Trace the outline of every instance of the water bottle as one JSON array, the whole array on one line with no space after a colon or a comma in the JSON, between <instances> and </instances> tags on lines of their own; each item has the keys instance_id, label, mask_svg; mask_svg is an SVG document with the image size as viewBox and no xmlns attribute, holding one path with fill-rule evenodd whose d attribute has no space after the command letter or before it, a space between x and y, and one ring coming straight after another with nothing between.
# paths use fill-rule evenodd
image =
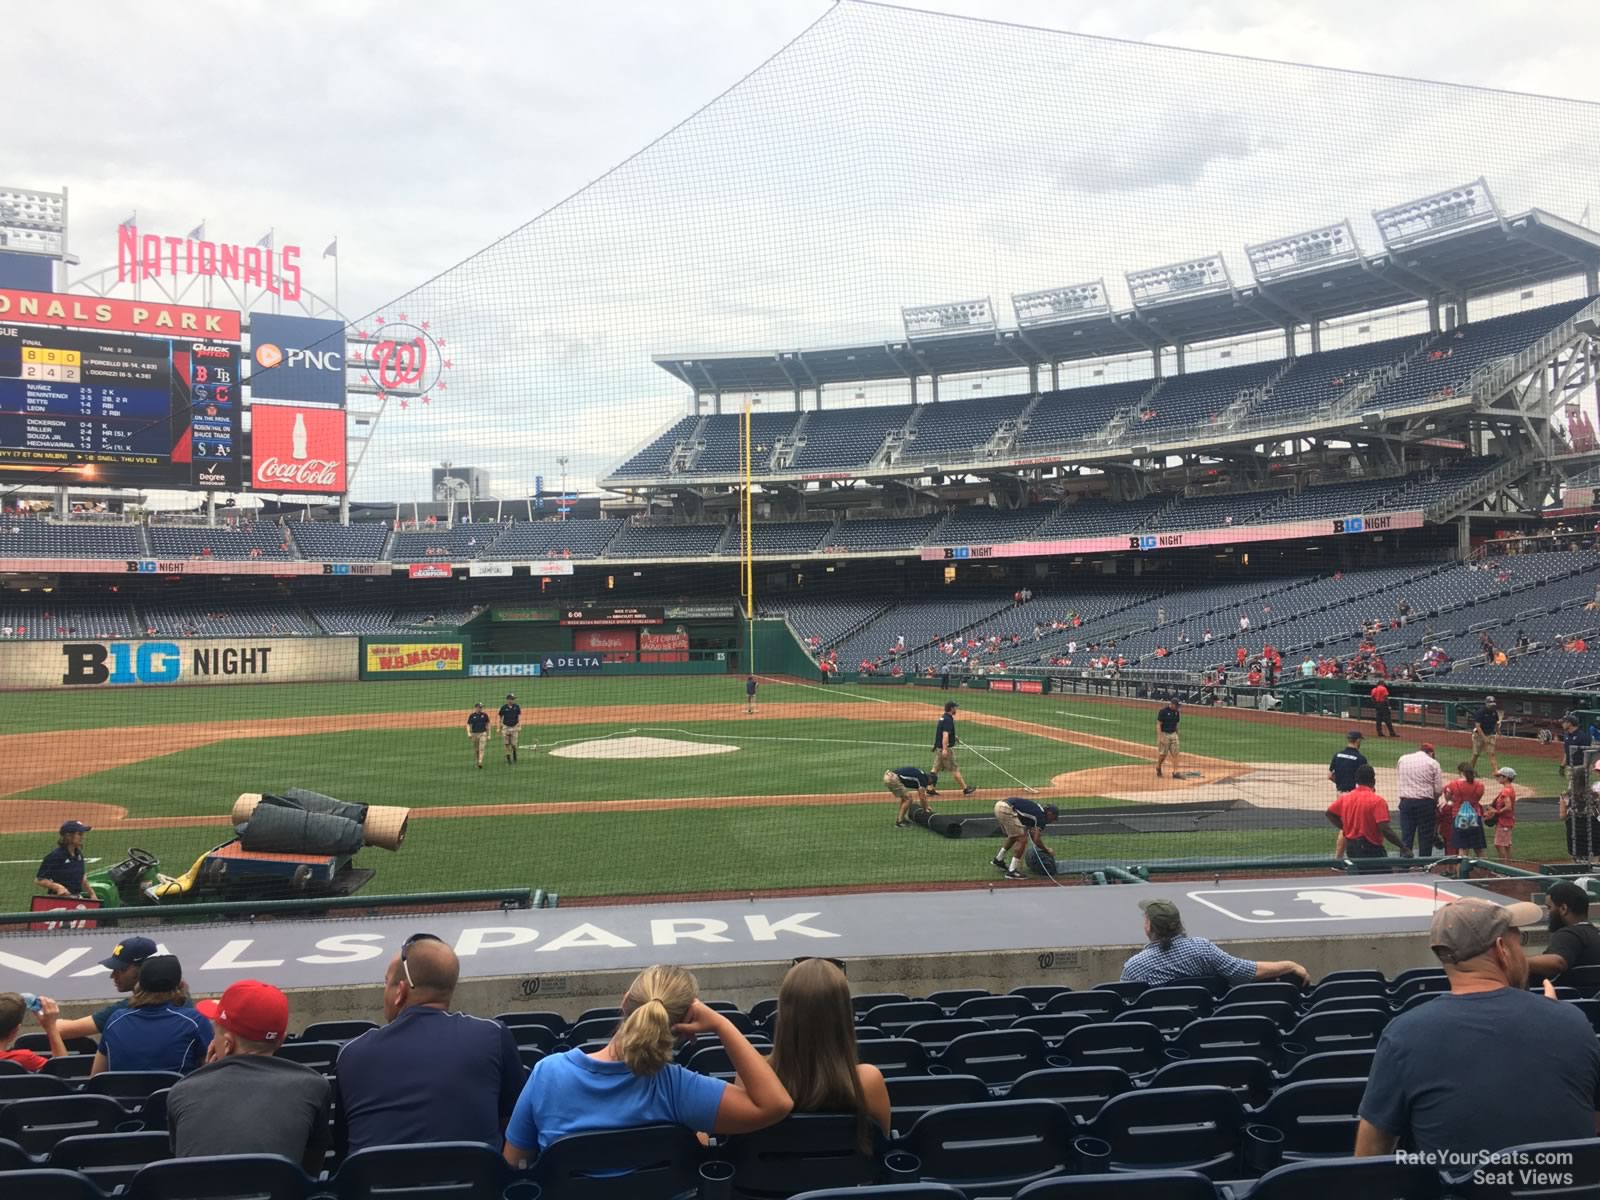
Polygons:
<instances>
[{"instance_id":1,"label":"water bottle","mask_svg":"<svg viewBox=\"0 0 1600 1200\"><path fill-rule=\"evenodd\" d=\"M20 994L25 1007L30 1011L38 1015L42 1010L42 1005L39 997L32 993L25 992Z\"/></svg>"}]
</instances>

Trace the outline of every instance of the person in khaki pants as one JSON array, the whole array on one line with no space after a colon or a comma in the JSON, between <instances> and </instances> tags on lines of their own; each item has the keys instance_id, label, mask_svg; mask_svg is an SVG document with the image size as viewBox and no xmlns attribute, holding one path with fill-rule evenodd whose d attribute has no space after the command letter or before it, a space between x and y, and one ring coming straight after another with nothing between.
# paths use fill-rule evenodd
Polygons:
<instances>
[{"instance_id":1,"label":"person in khaki pants","mask_svg":"<svg viewBox=\"0 0 1600 1200\"><path fill-rule=\"evenodd\" d=\"M1178 729L1181 718L1180 703L1176 697L1169 697L1157 714L1157 739L1158 757L1154 773L1160 778L1163 774L1163 766L1170 756L1174 775L1177 773L1180 744Z\"/></svg>"}]
</instances>

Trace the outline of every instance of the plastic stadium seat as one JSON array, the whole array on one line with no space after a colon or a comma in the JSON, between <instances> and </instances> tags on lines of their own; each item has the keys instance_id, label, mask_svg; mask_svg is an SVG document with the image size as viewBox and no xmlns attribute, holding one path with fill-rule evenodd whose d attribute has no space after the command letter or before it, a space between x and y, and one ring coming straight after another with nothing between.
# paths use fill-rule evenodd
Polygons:
<instances>
[{"instance_id":1,"label":"plastic stadium seat","mask_svg":"<svg viewBox=\"0 0 1600 1200\"><path fill-rule=\"evenodd\" d=\"M1150 1171L1136 1173L1087 1175L1048 1180L1027 1186L1017 1193L1015 1200L1215 1200L1217 1193L1215 1185L1203 1175L1193 1171Z\"/></svg>"},{"instance_id":2,"label":"plastic stadium seat","mask_svg":"<svg viewBox=\"0 0 1600 1200\"><path fill-rule=\"evenodd\" d=\"M1580 1011L1590 1023L1593 1029L1600 1034L1600 1000L1590 999L1565 1001Z\"/></svg>"},{"instance_id":3,"label":"plastic stadium seat","mask_svg":"<svg viewBox=\"0 0 1600 1200\"><path fill-rule=\"evenodd\" d=\"M153 1093L142 1102L137 1113L137 1120L142 1123L146 1131L156 1131L165 1130L167 1126L168 1102L171 1089L163 1089Z\"/></svg>"},{"instance_id":4,"label":"plastic stadium seat","mask_svg":"<svg viewBox=\"0 0 1600 1200\"><path fill-rule=\"evenodd\" d=\"M855 1114L806 1114L795 1114L765 1130L728 1139L717 1154L734 1167L734 1190L736 1197L786 1200L797 1189L840 1188L878 1183L879 1169L876 1155L860 1150Z\"/></svg>"},{"instance_id":5,"label":"plastic stadium seat","mask_svg":"<svg viewBox=\"0 0 1600 1200\"><path fill-rule=\"evenodd\" d=\"M1314 987L1305 995L1305 1003L1308 1007L1331 998L1362 997L1376 997L1381 999L1387 997L1389 989L1380 977L1376 979L1361 979L1325 980Z\"/></svg>"},{"instance_id":6,"label":"plastic stadium seat","mask_svg":"<svg viewBox=\"0 0 1600 1200\"><path fill-rule=\"evenodd\" d=\"M1260 1000L1223 1003L1215 1010L1214 1017L1257 1016L1268 1018L1281 1030L1291 1028L1300 1015L1295 1005L1283 1000Z\"/></svg>"},{"instance_id":7,"label":"plastic stadium seat","mask_svg":"<svg viewBox=\"0 0 1600 1200\"><path fill-rule=\"evenodd\" d=\"M374 1022L365 1020L343 1020L335 1021L316 1022L307 1026L296 1040L309 1042L324 1041L342 1042L351 1040L367 1032L377 1029L378 1025Z\"/></svg>"},{"instance_id":8,"label":"plastic stadium seat","mask_svg":"<svg viewBox=\"0 0 1600 1200\"><path fill-rule=\"evenodd\" d=\"M1009 994L1022 997L1038 1008L1042 1008L1046 1003L1058 995L1068 994L1072 990L1068 987L1059 985L1032 985L1014 988Z\"/></svg>"},{"instance_id":9,"label":"plastic stadium seat","mask_svg":"<svg viewBox=\"0 0 1600 1200\"><path fill-rule=\"evenodd\" d=\"M1093 990L1109 992L1118 996L1127 1004L1131 1004L1151 986L1139 981L1112 981L1095 985Z\"/></svg>"},{"instance_id":10,"label":"plastic stadium seat","mask_svg":"<svg viewBox=\"0 0 1600 1200\"><path fill-rule=\"evenodd\" d=\"M949 1044L939 1060L943 1066L957 1073L975 1075L991 1086L1009 1085L1028 1072L1042 1068L1046 1065L1047 1048L1043 1038L1037 1032L1013 1029L963 1035Z\"/></svg>"},{"instance_id":11,"label":"plastic stadium seat","mask_svg":"<svg viewBox=\"0 0 1600 1200\"><path fill-rule=\"evenodd\" d=\"M534 1066L546 1056L545 1052L540 1050L536 1047L524 1046L518 1046L518 1057L525 1071L531 1072Z\"/></svg>"},{"instance_id":12,"label":"plastic stadium seat","mask_svg":"<svg viewBox=\"0 0 1600 1200\"><path fill-rule=\"evenodd\" d=\"M69 1054L68 1056L51 1058L41 1069L42 1074L66 1080L85 1080L90 1077L95 1057L91 1054Z\"/></svg>"},{"instance_id":13,"label":"plastic stadium seat","mask_svg":"<svg viewBox=\"0 0 1600 1200\"><path fill-rule=\"evenodd\" d=\"M1135 1089L1127 1072L1115 1067L1092 1067L1050 1068L1031 1072L1019 1078L1007 1094L1008 1099L1049 1100L1059 1104L1075 1119L1086 1119L1096 1113L1110 1098Z\"/></svg>"},{"instance_id":14,"label":"plastic stadium seat","mask_svg":"<svg viewBox=\"0 0 1600 1200\"><path fill-rule=\"evenodd\" d=\"M584 1010L573 1023L575 1025L583 1021L608 1019L619 1023L623 1014L619 1006L604 1006Z\"/></svg>"},{"instance_id":15,"label":"plastic stadium seat","mask_svg":"<svg viewBox=\"0 0 1600 1200\"><path fill-rule=\"evenodd\" d=\"M620 1024L620 1018L613 1016L608 1017L581 1019L573 1024L567 1031L563 1039L564 1043L571 1046L577 1046L590 1041L609 1041L615 1034Z\"/></svg>"},{"instance_id":16,"label":"plastic stadium seat","mask_svg":"<svg viewBox=\"0 0 1600 1200\"><path fill-rule=\"evenodd\" d=\"M771 1021L777 1011L777 1001L775 997L760 1000L751 1006L747 1014L759 1025L764 1025ZM863 1010L855 1007L854 1011L858 1017Z\"/></svg>"},{"instance_id":17,"label":"plastic stadium seat","mask_svg":"<svg viewBox=\"0 0 1600 1200\"><path fill-rule=\"evenodd\" d=\"M1091 1015L1082 1013L1059 1013L1053 1014L1035 1013L1012 1021L1008 1028L1032 1030L1044 1038L1047 1044L1056 1045L1072 1030L1094 1023Z\"/></svg>"},{"instance_id":18,"label":"plastic stadium seat","mask_svg":"<svg viewBox=\"0 0 1600 1200\"><path fill-rule=\"evenodd\" d=\"M1419 975L1396 984L1390 993L1390 1003L1398 1007L1420 994L1438 994L1450 991L1448 979L1442 973Z\"/></svg>"},{"instance_id":19,"label":"plastic stadium seat","mask_svg":"<svg viewBox=\"0 0 1600 1200\"><path fill-rule=\"evenodd\" d=\"M578 1200L664 1200L698 1187L702 1149L694 1133L678 1125L655 1125L625 1130L577 1134L555 1140L539 1155L534 1175L547 1196ZM621 1175L610 1174L619 1170L627 1172Z\"/></svg>"},{"instance_id":20,"label":"plastic stadium seat","mask_svg":"<svg viewBox=\"0 0 1600 1200\"><path fill-rule=\"evenodd\" d=\"M511 1012L498 1014L495 1019L512 1028L527 1026L540 1026L550 1029L559 1036L568 1028L568 1022L559 1013L543 1011Z\"/></svg>"},{"instance_id":21,"label":"plastic stadium seat","mask_svg":"<svg viewBox=\"0 0 1600 1200\"><path fill-rule=\"evenodd\" d=\"M1258 1057L1235 1057L1198 1058L1170 1063L1159 1070L1150 1078L1147 1086L1151 1088L1222 1086L1234 1092L1246 1106L1260 1105L1272 1092L1276 1082L1268 1064Z\"/></svg>"},{"instance_id":22,"label":"plastic stadium seat","mask_svg":"<svg viewBox=\"0 0 1600 1200\"><path fill-rule=\"evenodd\" d=\"M993 995L985 989L968 988L944 990L930 993L926 1000L945 1009L947 1015L956 1016L956 1009L969 1000L989 998Z\"/></svg>"},{"instance_id":23,"label":"plastic stadium seat","mask_svg":"<svg viewBox=\"0 0 1600 1200\"><path fill-rule=\"evenodd\" d=\"M858 1021L870 1010L884 1004L907 1002L910 998L902 993L865 993L852 996L853 1010ZM754 1007L751 1015L755 1015ZM774 1011L776 1005L774 1000Z\"/></svg>"},{"instance_id":24,"label":"plastic stadium seat","mask_svg":"<svg viewBox=\"0 0 1600 1200\"><path fill-rule=\"evenodd\" d=\"M30 1074L20 1063L12 1060L0 1060L0 1078L8 1076L22 1076Z\"/></svg>"},{"instance_id":25,"label":"plastic stadium seat","mask_svg":"<svg viewBox=\"0 0 1600 1200\"><path fill-rule=\"evenodd\" d=\"M1064 1173L1072 1163L1071 1142L1075 1132L1070 1115L1057 1104L1039 1100L1002 1100L972 1105L955 1105L933 1110L922 1117L901 1139L900 1147L920 1159L922 1180L950 1184L971 1196L1010 1195L1025 1184Z\"/></svg>"},{"instance_id":26,"label":"plastic stadium seat","mask_svg":"<svg viewBox=\"0 0 1600 1200\"><path fill-rule=\"evenodd\" d=\"M1131 1075L1150 1074L1169 1061L1165 1053L1167 1047L1159 1029L1153 1025L1141 1022L1099 1023L1072 1031L1063 1040L1055 1052L1070 1061L1072 1066L1109 1066L1121 1068Z\"/></svg>"},{"instance_id":27,"label":"plastic stadium seat","mask_svg":"<svg viewBox=\"0 0 1600 1200\"><path fill-rule=\"evenodd\" d=\"M536 1049L542 1054L552 1052L560 1042L560 1035L545 1025L507 1025L519 1049L528 1048Z\"/></svg>"},{"instance_id":28,"label":"plastic stadium seat","mask_svg":"<svg viewBox=\"0 0 1600 1200\"><path fill-rule=\"evenodd\" d=\"M1113 1018L1113 1023L1144 1023L1154 1025L1166 1036L1173 1036L1188 1025L1202 1018L1200 1013L1193 1008L1178 1006L1157 1006L1143 1009L1127 1009Z\"/></svg>"},{"instance_id":29,"label":"plastic stadium seat","mask_svg":"<svg viewBox=\"0 0 1600 1200\"><path fill-rule=\"evenodd\" d=\"M344 1043L329 1041L296 1041L285 1043L278 1048L277 1057L311 1067L326 1075L334 1075L338 1055Z\"/></svg>"},{"instance_id":30,"label":"plastic stadium seat","mask_svg":"<svg viewBox=\"0 0 1600 1200\"><path fill-rule=\"evenodd\" d=\"M32 1050L41 1054L48 1054L50 1049L48 1035L41 1033L27 1033L16 1037L12 1048ZM98 1042L92 1037L76 1037L64 1040L69 1055L87 1056L91 1059L98 1049Z\"/></svg>"},{"instance_id":31,"label":"plastic stadium seat","mask_svg":"<svg viewBox=\"0 0 1600 1200\"><path fill-rule=\"evenodd\" d=\"M790 1200L967 1200L966 1193L947 1185L932 1183L888 1185L862 1188L828 1189L797 1194Z\"/></svg>"},{"instance_id":32,"label":"plastic stadium seat","mask_svg":"<svg viewBox=\"0 0 1600 1200\"><path fill-rule=\"evenodd\" d=\"M1344 969L1327 973L1318 982L1313 990L1319 989L1330 984L1350 982L1374 983L1383 989L1388 989L1389 981L1383 973L1376 969Z\"/></svg>"},{"instance_id":33,"label":"plastic stadium seat","mask_svg":"<svg viewBox=\"0 0 1600 1200\"><path fill-rule=\"evenodd\" d=\"M1359 1159L1350 1158L1289 1163L1265 1173L1248 1193L1249 1200L1350 1200L1354 1196L1366 1200L1436 1200L1443 1192L1442 1180L1437 1171L1425 1165L1398 1163L1392 1156ZM1471 1193L1475 1198L1484 1194L1475 1188Z\"/></svg>"},{"instance_id":34,"label":"plastic stadium seat","mask_svg":"<svg viewBox=\"0 0 1600 1200\"><path fill-rule=\"evenodd\" d=\"M1309 1003L1306 1012L1315 1013L1361 1009L1391 1010L1386 993L1341 996L1337 995L1324 998ZM1430 995L1437 993L1423 993Z\"/></svg>"},{"instance_id":35,"label":"plastic stadium seat","mask_svg":"<svg viewBox=\"0 0 1600 1200\"><path fill-rule=\"evenodd\" d=\"M374 1147L354 1153L340 1165L334 1183L338 1200L373 1200L391 1194L410 1200L467 1200L471 1197L499 1197L512 1173L501 1154L486 1145L468 1142L445 1142L437 1143Z\"/></svg>"},{"instance_id":36,"label":"plastic stadium seat","mask_svg":"<svg viewBox=\"0 0 1600 1200\"><path fill-rule=\"evenodd\" d=\"M986 1032L990 1028L985 1022L974 1019L945 1018L940 1020L922 1021L903 1029L898 1035L918 1042L932 1053L941 1053L946 1046L956 1038L967 1034ZM867 1036L858 1028L858 1039Z\"/></svg>"},{"instance_id":37,"label":"plastic stadium seat","mask_svg":"<svg viewBox=\"0 0 1600 1200\"><path fill-rule=\"evenodd\" d=\"M312 1185L298 1164L278 1155L237 1155L165 1160L148 1165L137 1173L123 1194L126 1200L293 1200L305 1200L312 1195Z\"/></svg>"},{"instance_id":38,"label":"plastic stadium seat","mask_svg":"<svg viewBox=\"0 0 1600 1200\"><path fill-rule=\"evenodd\" d=\"M75 1172L56 1169L31 1169L7 1173L0 1180L4 1185L5 1194L29 1200L105 1200L105 1194L84 1176Z\"/></svg>"},{"instance_id":39,"label":"plastic stadium seat","mask_svg":"<svg viewBox=\"0 0 1600 1200\"><path fill-rule=\"evenodd\" d=\"M877 1027L863 1024L855 1026L857 1040L883 1040L888 1036L885 1032ZM752 1040L753 1044L758 1044L767 1036L764 1034L751 1034L746 1036ZM770 1038L766 1038L769 1045Z\"/></svg>"},{"instance_id":40,"label":"plastic stadium seat","mask_svg":"<svg viewBox=\"0 0 1600 1200\"><path fill-rule=\"evenodd\" d=\"M118 1126L129 1120L127 1113L115 1100L101 1096L69 1095L18 1100L0 1107L0 1137L15 1142L31 1155L45 1156L58 1142L70 1136L114 1132Z\"/></svg>"},{"instance_id":41,"label":"plastic stadium seat","mask_svg":"<svg viewBox=\"0 0 1600 1200\"><path fill-rule=\"evenodd\" d=\"M1269 1062L1275 1057L1281 1033L1280 1026L1265 1016L1238 1015L1203 1018L1184 1027L1174 1039L1173 1045L1193 1058L1253 1056Z\"/></svg>"},{"instance_id":42,"label":"plastic stadium seat","mask_svg":"<svg viewBox=\"0 0 1600 1200\"><path fill-rule=\"evenodd\" d=\"M1321 1012L1305 1016L1284 1036L1284 1040L1304 1046L1309 1054L1336 1050L1367 1049L1375 1047L1391 1016L1387 1009L1357 1009L1355 1010Z\"/></svg>"},{"instance_id":43,"label":"plastic stadium seat","mask_svg":"<svg viewBox=\"0 0 1600 1200\"><path fill-rule=\"evenodd\" d=\"M1443 991L1423 991L1412 995L1397 1007L1396 1015L1409 1011L1429 1001L1437 999L1442 995L1447 994Z\"/></svg>"},{"instance_id":44,"label":"plastic stadium seat","mask_svg":"<svg viewBox=\"0 0 1600 1200\"><path fill-rule=\"evenodd\" d=\"M922 1075L927 1073L928 1055L920 1043L903 1038L882 1038L858 1040L858 1056L860 1061L877 1066L884 1075Z\"/></svg>"},{"instance_id":45,"label":"plastic stadium seat","mask_svg":"<svg viewBox=\"0 0 1600 1200\"><path fill-rule=\"evenodd\" d=\"M1600 966L1579 966L1569 968L1558 977L1562 985L1574 987L1589 997L1600 991Z\"/></svg>"},{"instance_id":46,"label":"plastic stadium seat","mask_svg":"<svg viewBox=\"0 0 1600 1200\"><path fill-rule=\"evenodd\" d=\"M1082 1129L1082 1133L1110 1144L1110 1165L1111 1170L1186 1169L1226 1178L1234 1170L1247 1113L1235 1094L1222 1086L1164 1089L1142 1089L1112 1098Z\"/></svg>"},{"instance_id":47,"label":"plastic stadium seat","mask_svg":"<svg viewBox=\"0 0 1600 1200\"><path fill-rule=\"evenodd\" d=\"M1068 1013L1086 1013L1098 1020L1108 1020L1124 1008L1123 1000L1114 993L1102 991L1064 993L1047 1001L1042 1011L1047 1014Z\"/></svg>"},{"instance_id":48,"label":"plastic stadium seat","mask_svg":"<svg viewBox=\"0 0 1600 1200\"><path fill-rule=\"evenodd\" d=\"M1311 1054L1301 1058L1282 1076L1280 1083L1285 1084L1307 1080L1324 1079L1368 1078L1375 1055L1374 1049L1324 1052Z\"/></svg>"},{"instance_id":49,"label":"plastic stadium seat","mask_svg":"<svg viewBox=\"0 0 1600 1200\"><path fill-rule=\"evenodd\" d=\"M859 1023L875 1025L891 1036L901 1036L905 1029L914 1024L945 1019L948 1015L945 1009L938 1004L926 1000L893 1002L875 1007L858 1016Z\"/></svg>"},{"instance_id":50,"label":"plastic stadium seat","mask_svg":"<svg viewBox=\"0 0 1600 1200\"><path fill-rule=\"evenodd\" d=\"M80 1172L108 1193L129 1183L140 1167L170 1157L171 1150L167 1134L163 1131L97 1134L68 1137L57 1143L49 1154L49 1167Z\"/></svg>"},{"instance_id":51,"label":"plastic stadium seat","mask_svg":"<svg viewBox=\"0 0 1600 1200\"><path fill-rule=\"evenodd\" d=\"M83 1094L108 1096L118 1101L125 1109L135 1110L153 1093L168 1089L181 1080L182 1076L178 1072L158 1071L106 1071L85 1081L81 1088Z\"/></svg>"},{"instance_id":52,"label":"plastic stadium seat","mask_svg":"<svg viewBox=\"0 0 1600 1200\"><path fill-rule=\"evenodd\" d=\"M1366 1087L1366 1078L1306 1080L1283 1084L1254 1113L1255 1119L1278 1129L1284 1135L1283 1154L1286 1161L1308 1158L1341 1158L1353 1155L1358 1119L1357 1113Z\"/></svg>"},{"instance_id":53,"label":"plastic stadium seat","mask_svg":"<svg viewBox=\"0 0 1600 1200\"><path fill-rule=\"evenodd\" d=\"M737 1074L725 1048L718 1044L710 1044L694 1051L683 1065L689 1070L699 1074L718 1078L726 1082L732 1082Z\"/></svg>"},{"instance_id":54,"label":"plastic stadium seat","mask_svg":"<svg viewBox=\"0 0 1600 1200\"><path fill-rule=\"evenodd\" d=\"M1283 980L1244 983L1229 989L1221 999L1222 1005L1248 1001L1284 1001L1297 1006L1306 994L1295 982Z\"/></svg>"},{"instance_id":55,"label":"plastic stadium seat","mask_svg":"<svg viewBox=\"0 0 1600 1200\"><path fill-rule=\"evenodd\" d=\"M1552 1182L1545 1185L1536 1185L1531 1182L1501 1183L1474 1182L1469 1194L1475 1200L1535 1200L1539 1197L1549 1197L1553 1200L1595 1195L1595 1181L1600 1180L1600 1138L1526 1144L1501 1150L1484 1164L1484 1171L1495 1175L1493 1165L1497 1157L1526 1168L1541 1171L1555 1178L1569 1172L1584 1188L1578 1191L1565 1184ZM1512 1179L1517 1179L1517 1172L1514 1166L1511 1171Z\"/></svg>"},{"instance_id":56,"label":"plastic stadium seat","mask_svg":"<svg viewBox=\"0 0 1600 1200\"><path fill-rule=\"evenodd\" d=\"M1405 970L1397 974L1390 983L1390 990L1395 991L1417 979L1430 979L1447 982L1447 975L1441 967L1419 967Z\"/></svg>"},{"instance_id":57,"label":"plastic stadium seat","mask_svg":"<svg viewBox=\"0 0 1600 1200\"><path fill-rule=\"evenodd\" d=\"M905 1131L926 1111L947 1105L984 1102L989 1098L988 1089L981 1079L970 1075L937 1074L922 1076L898 1076L885 1078L885 1082L891 1103L892 1118L897 1130Z\"/></svg>"},{"instance_id":58,"label":"plastic stadium seat","mask_svg":"<svg viewBox=\"0 0 1600 1200\"><path fill-rule=\"evenodd\" d=\"M1007 1028L1016 1018L1037 1014L1036 1008L1025 998L1006 995L989 995L970 999L960 1004L952 1016L958 1019L978 1019L989 1023L992 1028L1001 1029Z\"/></svg>"},{"instance_id":59,"label":"plastic stadium seat","mask_svg":"<svg viewBox=\"0 0 1600 1200\"><path fill-rule=\"evenodd\" d=\"M49 1075L24 1073L0 1075L0 1107L14 1100L70 1095L73 1091L67 1081Z\"/></svg>"}]
</instances>

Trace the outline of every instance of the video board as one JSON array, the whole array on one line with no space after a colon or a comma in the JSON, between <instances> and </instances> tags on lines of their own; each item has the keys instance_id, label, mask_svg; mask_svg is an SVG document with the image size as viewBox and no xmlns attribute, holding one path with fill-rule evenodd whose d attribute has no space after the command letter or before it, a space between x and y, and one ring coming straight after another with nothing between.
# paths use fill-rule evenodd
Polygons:
<instances>
[{"instance_id":1,"label":"video board","mask_svg":"<svg viewBox=\"0 0 1600 1200\"><path fill-rule=\"evenodd\" d=\"M151 336L121 332L0 323L0 469L34 470L67 483L93 482L101 486L236 490L241 484L240 362L238 344L192 336Z\"/></svg>"}]
</instances>

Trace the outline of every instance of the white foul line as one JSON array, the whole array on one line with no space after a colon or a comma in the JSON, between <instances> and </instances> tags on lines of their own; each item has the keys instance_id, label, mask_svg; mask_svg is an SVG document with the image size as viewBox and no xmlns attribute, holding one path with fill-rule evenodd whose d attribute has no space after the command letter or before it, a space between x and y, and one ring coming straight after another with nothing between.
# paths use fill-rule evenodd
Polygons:
<instances>
[{"instance_id":1,"label":"white foul line","mask_svg":"<svg viewBox=\"0 0 1600 1200\"><path fill-rule=\"evenodd\" d=\"M1080 719L1084 719L1109 723L1115 723L1114 719L1104 718L1084 714L1068 712L1064 710L1054 710L1060 715L1064 715Z\"/></svg>"},{"instance_id":2,"label":"white foul line","mask_svg":"<svg viewBox=\"0 0 1600 1200\"><path fill-rule=\"evenodd\" d=\"M759 681L787 686L793 686L810 689L832 694L837 694L837 689L846 685L818 686L795 681L784 680L773 677L755 676ZM892 701L878 697L853 693L843 695L836 695L839 700L865 700L885 704L893 703Z\"/></svg>"}]
</instances>

